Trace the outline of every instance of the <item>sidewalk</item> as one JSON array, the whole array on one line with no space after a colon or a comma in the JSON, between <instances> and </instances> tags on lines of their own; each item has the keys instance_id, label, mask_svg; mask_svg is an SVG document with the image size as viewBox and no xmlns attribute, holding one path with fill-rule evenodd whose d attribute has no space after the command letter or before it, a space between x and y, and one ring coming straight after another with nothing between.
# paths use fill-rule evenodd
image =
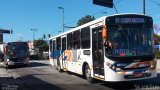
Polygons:
<instances>
[{"instance_id":1,"label":"sidewalk","mask_svg":"<svg viewBox=\"0 0 160 90\"><path fill-rule=\"evenodd\" d=\"M6 70L4 67L3 62L0 62L0 78L7 77L12 77Z\"/></svg>"},{"instance_id":2,"label":"sidewalk","mask_svg":"<svg viewBox=\"0 0 160 90\"><path fill-rule=\"evenodd\" d=\"M160 73L160 59L157 59L157 72Z\"/></svg>"},{"instance_id":3,"label":"sidewalk","mask_svg":"<svg viewBox=\"0 0 160 90\"><path fill-rule=\"evenodd\" d=\"M1 87L0 87L0 90L1 90L1 88L3 88L2 85L4 85L4 84L14 84L15 82L14 78L7 72L6 68L4 68L4 65L3 62L0 62L0 85ZM4 88L5 88L5 87ZM5 90L5 89L4 90Z\"/></svg>"}]
</instances>

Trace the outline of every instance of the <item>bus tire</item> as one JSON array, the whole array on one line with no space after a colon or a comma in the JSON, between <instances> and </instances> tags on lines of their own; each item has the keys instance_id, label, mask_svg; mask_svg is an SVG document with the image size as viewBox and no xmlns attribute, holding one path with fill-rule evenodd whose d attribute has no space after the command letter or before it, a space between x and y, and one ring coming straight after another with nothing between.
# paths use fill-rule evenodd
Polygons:
<instances>
[{"instance_id":1,"label":"bus tire","mask_svg":"<svg viewBox=\"0 0 160 90\"><path fill-rule=\"evenodd\" d=\"M28 65L29 64L24 64L24 67L27 67Z\"/></svg>"},{"instance_id":2,"label":"bus tire","mask_svg":"<svg viewBox=\"0 0 160 90\"><path fill-rule=\"evenodd\" d=\"M57 65L57 69L59 72L63 72L62 67L61 69L60 61L58 59Z\"/></svg>"},{"instance_id":3,"label":"bus tire","mask_svg":"<svg viewBox=\"0 0 160 90\"><path fill-rule=\"evenodd\" d=\"M9 65L8 64L4 64L4 67L7 69L9 69Z\"/></svg>"},{"instance_id":4,"label":"bus tire","mask_svg":"<svg viewBox=\"0 0 160 90\"><path fill-rule=\"evenodd\" d=\"M94 81L94 80L91 76L91 70L87 64L85 67L85 76L86 80L90 83L93 83Z\"/></svg>"},{"instance_id":5,"label":"bus tire","mask_svg":"<svg viewBox=\"0 0 160 90\"><path fill-rule=\"evenodd\" d=\"M6 59L3 63L3 67L7 69L8 67L8 63L7 65Z\"/></svg>"}]
</instances>

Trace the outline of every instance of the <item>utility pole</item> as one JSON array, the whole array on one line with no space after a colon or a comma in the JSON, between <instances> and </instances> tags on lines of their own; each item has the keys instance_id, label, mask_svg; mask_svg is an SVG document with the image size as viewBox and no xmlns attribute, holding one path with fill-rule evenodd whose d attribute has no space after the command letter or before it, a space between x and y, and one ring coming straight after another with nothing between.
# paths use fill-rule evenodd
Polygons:
<instances>
[{"instance_id":1,"label":"utility pole","mask_svg":"<svg viewBox=\"0 0 160 90\"><path fill-rule=\"evenodd\" d=\"M35 39L35 31L37 31L37 29L29 29L33 31L33 42Z\"/></svg>"},{"instance_id":2,"label":"utility pole","mask_svg":"<svg viewBox=\"0 0 160 90\"><path fill-rule=\"evenodd\" d=\"M3 42L3 34L13 34L13 30L11 29L12 30L0 29L0 44L4 43Z\"/></svg>"},{"instance_id":3,"label":"utility pole","mask_svg":"<svg viewBox=\"0 0 160 90\"><path fill-rule=\"evenodd\" d=\"M145 16L145 0L143 0L143 13Z\"/></svg>"},{"instance_id":4,"label":"utility pole","mask_svg":"<svg viewBox=\"0 0 160 90\"><path fill-rule=\"evenodd\" d=\"M62 32L64 32L64 8L63 7L59 7L57 8L62 10L63 17L62 15L62 28L63 26Z\"/></svg>"}]
</instances>

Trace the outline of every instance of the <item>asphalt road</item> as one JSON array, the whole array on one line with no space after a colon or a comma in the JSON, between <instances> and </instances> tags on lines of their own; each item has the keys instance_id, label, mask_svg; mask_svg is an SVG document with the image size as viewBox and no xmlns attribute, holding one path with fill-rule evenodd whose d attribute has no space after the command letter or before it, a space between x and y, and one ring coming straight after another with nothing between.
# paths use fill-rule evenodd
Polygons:
<instances>
[{"instance_id":1,"label":"asphalt road","mask_svg":"<svg viewBox=\"0 0 160 90\"><path fill-rule=\"evenodd\" d=\"M10 69L6 69L2 67L0 69L1 74L0 75L0 81L1 87L0 89L5 90L160 90L160 74L158 74L158 77L153 79L145 80L130 82L120 82L114 83L104 82L98 81L92 84L88 83L82 76L72 73L68 73L64 72L61 73L56 70L56 68L48 64L48 61L40 60L42 61L37 61L33 60L35 61L30 61L29 65L26 67L18 66L20 67L11 67Z\"/></svg>"}]
</instances>

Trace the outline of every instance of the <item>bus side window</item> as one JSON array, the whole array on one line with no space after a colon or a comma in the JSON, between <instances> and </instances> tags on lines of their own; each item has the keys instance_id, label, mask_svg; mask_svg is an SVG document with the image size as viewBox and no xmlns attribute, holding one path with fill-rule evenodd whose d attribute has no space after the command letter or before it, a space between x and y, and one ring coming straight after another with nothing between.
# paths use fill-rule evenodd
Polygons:
<instances>
[{"instance_id":1,"label":"bus side window","mask_svg":"<svg viewBox=\"0 0 160 90\"><path fill-rule=\"evenodd\" d=\"M90 48L90 27L86 27L82 29L81 30L81 48L83 49Z\"/></svg>"},{"instance_id":2,"label":"bus side window","mask_svg":"<svg viewBox=\"0 0 160 90\"><path fill-rule=\"evenodd\" d=\"M70 34L67 34L67 50L71 50L72 48L72 33L68 33Z\"/></svg>"},{"instance_id":3,"label":"bus side window","mask_svg":"<svg viewBox=\"0 0 160 90\"><path fill-rule=\"evenodd\" d=\"M55 41L54 39L52 46L53 47L52 51L55 51Z\"/></svg>"},{"instance_id":4,"label":"bus side window","mask_svg":"<svg viewBox=\"0 0 160 90\"><path fill-rule=\"evenodd\" d=\"M62 50L66 50L66 37L65 37L63 38L62 39Z\"/></svg>"},{"instance_id":5,"label":"bus side window","mask_svg":"<svg viewBox=\"0 0 160 90\"><path fill-rule=\"evenodd\" d=\"M73 32L73 48L76 50L80 48L80 30L76 30L78 31Z\"/></svg>"},{"instance_id":6,"label":"bus side window","mask_svg":"<svg viewBox=\"0 0 160 90\"><path fill-rule=\"evenodd\" d=\"M56 42L57 50L61 50L61 38L59 36L56 40Z\"/></svg>"},{"instance_id":7,"label":"bus side window","mask_svg":"<svg viewBox=\"0 0 160 90\"><path fill-rule=\"evenodd\" d=\"M49 41L50 47L50 51L52 51L52 46L53 48L52 44L52 40Z\"/></svg>"}]
</instances>

